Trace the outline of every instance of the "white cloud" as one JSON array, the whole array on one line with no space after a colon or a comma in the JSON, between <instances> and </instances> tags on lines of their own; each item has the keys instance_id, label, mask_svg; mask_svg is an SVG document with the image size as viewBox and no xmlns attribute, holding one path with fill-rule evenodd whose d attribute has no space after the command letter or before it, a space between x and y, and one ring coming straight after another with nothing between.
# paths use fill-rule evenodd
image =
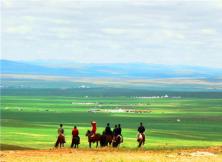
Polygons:
<instances>
[{"instance_id":1,"label":"white cloud","mask_svg":"<svg viewBox=\"0 0 222 162\"><path fill-rule=\"evenodd\" d=\"M102 29L102 33L103 32L107 34L123 34L127 33L126 29L116 28L104 28L106 29Z\"/></svg>"},{"instance_id":2,"label":"white cloud","mask_svg":"<svg viewBox=\"0 0 222 162\"><path fill-rule=\"evenodd\" d=\"M6 8L8 8L12 7L13 3L13 1L11 0L2 0L1 3L2 1L2 6Z\"/></svg>"},{"instance_id":3,"label":"white cloud","mask_svg":"<svg viewBox=\"0 0 222 162\"><path fill-rule=\"evenodd\" d=\"M34 16L24 16L20 18L23 20L21 21L24 21L26 23L51 23L57 25L70 25L71 23L71 21L69 20L59 18L53 17L55 18L50 17L46 17Z\"/></svg>"},{"instance_id":4,"label":"white cloud","mask_svg":"<svg viewBox=\"0 0 222 162\"><path fill-rule=\"evenodd\" d=\"M15 34L27 34L32 32L32 28L29 26L22 25L20 26L11 26L6 28L5 31L6 33Z\"/></svg>"},{"instance_id":5,"label":"white cloud","mask_svg":"<svg viewBox=\"0 0 222 162\"><path fill-rule=\"evenodd\" d=\"M215 29L209 28L203 28L205 29L201 29L201 31L203 34L210 35L216 35L217 33Z\"/></svg>"},{"instance_id":6,"label":"white cloud","mask_svg":"<svg viewBox=\"0 0 222 162\"><path fill-rule=\"evenodd\" d=\"M5 57L10 58L22 57L27 59L48 58L73 59L80 62L131 62L135 61L140 62L163 63L168 64L195 64L197 63L208 66L220 65L222 46L221 47L222 38L222 15L221 8L217 5L222 4L221 1L215 0L210 1L204 0L193 1L169 0L141 0L137 1L131 0L111 0L107 1L71 0L3 0L2 23L3 39L4 43L3 50ZM29 52L29 57L23 54ZM44 51L44 55L38 54ZM35 42L28 41L26 40L35 40ZM57 52L58 56L53 55ZM208 59L209 56L214 59Z\"/></svg>"},{"instance_id":7,"label":"white cloud","mask_svg":"<svg viewBox=\"0 0 222 162\"><path fill-rule=\"evenodd\" d=\"M55 28L50 28L49 31L50 32L53 34L55 34L59 39L63 39L72 38L75 34L76 33L78 32L78 29L74 28L66 27L56 27L58 28L53 27Z\"/></svg>"}]
</instances>

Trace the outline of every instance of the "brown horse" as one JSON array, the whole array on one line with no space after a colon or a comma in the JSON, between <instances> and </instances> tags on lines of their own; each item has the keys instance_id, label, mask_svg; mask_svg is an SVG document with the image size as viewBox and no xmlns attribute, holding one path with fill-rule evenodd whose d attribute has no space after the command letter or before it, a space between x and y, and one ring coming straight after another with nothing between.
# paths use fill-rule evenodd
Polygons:
<instances>
[{"instance_id":1,"label":"brown horse","mask_svg":"<svg viewBox=\"0 0 222 162\"><path fill-rule=\"evenodd\" d=\"M65 140L65 136L63 134L59 134L59 135L55 144L56 149L59 145L61 147L59 148L64 147Z\"/></svg>"},{"instance_id":2,"label":"brown horse","mask_svg":"<svg viewBox=\"0 0 222 162\"><path fill-rule=\"evenodd\" d=\"M145 134L139 133L138 132L137 139L138 143L139 143L138 147L141 147L142 143L144 146L145 142Z\"/></svg>"},{"instance_id":3,"label":"brown horse","mask_svg":"<svg viewBox=\"0 0 222 162\"><path fill-rule=\"evenodd\" d=\"M106 140L108 145L110 146L112 143L113 139L113 135L106 135Z\"/></svg>"},{"instance_id":4,"label":"brown horse","mask_svg":"<svg viewBox=\"0 0 222 162\"><path fill-rule=\"evenodd\" d=\"M108 146L109 144L109 147L112 143L113 137L113 135L109 135L104 133L101 135L100 142L100 146L103 147Z\"/></svg>"},{"instance_id":5,"label":"brown horse","mask_svg":"<svg viewBox=\"0 0 222 162\"><path fill-rule=\"evenodd\" d=\"M72 137L72 138L71 148L75 147L73 148L78 148L78 146L80 143L80 137L79 136L75 137Z\"/></svg>"},{"instance_id":6,"label":"brown horse","mask_svg":"<svg viewBox=\"0 0 222 162\"><path fill-rule=\"evenodd\" d=\"M101 135L97 133L93 136L92 135L91 131L88 130L86 133L86 136L88 136L89 147L91 148L91 143L95 143L96 141L96 147L98 147L98 142L100 142L101 136Z\"/></svg>"}]
</instances>

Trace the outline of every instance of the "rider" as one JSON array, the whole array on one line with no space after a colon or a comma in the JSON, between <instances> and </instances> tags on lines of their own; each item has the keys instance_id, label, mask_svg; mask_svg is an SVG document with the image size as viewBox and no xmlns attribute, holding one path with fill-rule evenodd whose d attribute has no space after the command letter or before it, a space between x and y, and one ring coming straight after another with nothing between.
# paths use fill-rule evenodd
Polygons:
<instances>
[{"instance_id":1,"label":"rider","mask_svg":"<svg viewBox=\"0 0 222 162\"><path fill-rule=\"evenodd\" d=\"M72 131L72 134L73 138L77 137L79 141L79 145L80 143L79 132L76 126L75 125Z\"/></svg>"},{"instance_id":2,"label":"rider","mask_svg":"<svg viewBox=\"0 0 222 162\"><path fill-rule=\"evenodd\" d=\"M142 136L144 140L143 140L145 144L145 136L144 131L145 133L145 127L144 127L142 122L140 122L140 126L138 127L138 131Z\"/></svg>"},{"instance_id":3,"label":"rider","mask_svg":"<svg viewBox=\"0 0 222 162\"><path fill-rule=\"evenodd\" d=\"M118 135L118 128L116 124L115 127L113 130L113 139L115 140Z\"/></svg>"},{"instance_id":4,"label":"rider","mask_svg":"<svg viewBox=\"0 0 222 162\"><path fill-rule=\"evenodd\" d=\"M78 137L79 139L79 131L75 125L72 131L72 137Z\"/></svg>"},{"instance_id":5,"label":"rider","mask_svg":"<svg viewBox=\"0 0 222 162\"><path fill-rule=\"evenodd\" d=\"M121 135L122 129L120 124L118 124L117 131L117 135L121 136L121 142L123 142L122 133Z\"/></svg>"},{"instance_id":6,"label":"rider","mask_svg":"<svg viewBox=\"0 0 222 162\"><path fill-rule=\"evenodd\" d=\"M111 132L110 124L108 122L107 125L105 129L105 135L112 135L112 130Z\"/></svg>"},{"instance_id":7,"label":"rider","mask_svg":"<svg viewBox=\"0 0 222 162\"><path fill-rule=\"evenodd\" d=\"M117 133L119 135L121 135L122 129L120 124L118 124Z\"/></svg>"},{"instance_id":8,"label":"rider","mask_svg":"<svg viewBox=\"0 0 222 162\"><path fill-rule=\"evenodd\" d=\"M60 124L60 127L58 129L58 135L62 134L63 136L64 134L63 124Z\"/></svg>"},{"instance_id":9,"label":"rider","mask_svg":"<svg viewBox=\"0 0 222 162\"><path fill-rule=\"evenodd\" d=\"M58 137L61 136L63 136L64 142L65 144L65 140L64 131L63 124L60 124L60 127L58 129Z\"/></svg>"},{"instance_id":10,"label":"rider","mask_svg":"<svg viewBox=\"0 0 222 162\"><path fill-rule=\"evenodd\" d=\"M91 122L92 129L91 133L91 137L94 137L96 133L96 122L94 121Z\"/></svg>"},{"instance_id":11,"label":"rider","mask_svg":"<svg viewBox=\"0 0 222 162\"><path fill-rule=\"evenodd\" d=\"M79 134L79 132L76 126L75 125L72 131L72 133L73 137L77 137Z\"/></svg>"}]
</instances>

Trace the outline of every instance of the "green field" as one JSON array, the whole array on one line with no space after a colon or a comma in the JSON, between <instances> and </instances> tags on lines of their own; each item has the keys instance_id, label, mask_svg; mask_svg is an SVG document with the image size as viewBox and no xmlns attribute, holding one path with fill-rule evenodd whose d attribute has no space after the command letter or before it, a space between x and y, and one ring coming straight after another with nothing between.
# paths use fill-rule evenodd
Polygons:
<instances>
[{"instance_id":1,"label":"green field","mask_svg":"<svg viewBox=\"0 0 222 162\"><path fill-rule=\"evenodd\" d=\"M77 125L80 131L81 143L80 147L84 148L88 146L87 139L84 134L90 127L90 120L96 120L98 124L98 132L101 133L104 129L107 122L110 122L112 127L116 124L121 123L123 131L124 143L120 146L123 148L137 148L136 136L138 124L142 121L147 129L146 133L147 137L147 142L144 147L147 149L166 149L183 148L200 147L217 146L222 145L222 99L218 98L196 98L192 97L172 98L137 98L128 96L100 97L101 96L93 97L47 95L25 95L1 95L1 143L2 149L24 148L45 149L52 148L56 139L58 125L63 122L64 126L67 144L64 146L69 148L71 140L71 132L73 125ZM118 108L127 109L150 110L150 112L144 113L125 113L97 112L95 113L87 111L94 109L120 109Z\"/></svg>"}]
</instances>

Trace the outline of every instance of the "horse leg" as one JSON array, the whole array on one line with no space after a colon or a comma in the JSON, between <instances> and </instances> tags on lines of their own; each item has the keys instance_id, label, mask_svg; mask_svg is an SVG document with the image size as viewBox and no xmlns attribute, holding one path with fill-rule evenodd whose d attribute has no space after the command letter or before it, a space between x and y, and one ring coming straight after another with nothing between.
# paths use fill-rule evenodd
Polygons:
<instances>
[{"instance_id":1,"label":"horse leg","mask_svg":"<svg viewBox=\"0 0 222 162\"><path fill-rule=\"evenodd\" d=\"M57 148L59 143L58 140L58 138L55 144L56 149Z\"/></svg>"},{"instance_id":2,"label":"horse leg","mask_svg":"<svg viewBox=\"0 0 222 162\"><path fill-rule=\"evenodd\" d=\"M143 138L142 143L144 146L145 142L145 135L143 133Z\"/></svg>"},{"instance_id":3,"label":"horse leg","mask_svg":"<svg viewBox=\"0 0 222 162\"><path fill-rule=\"evenodd\" d=\"M96 149L98 146L98 141L96 141Z\"/></svg>"},{"instance_id":4,"label":"horse leg","mask_svg":"<svg viewBox=\"0 0 222 162\"><path fill-rule=\"evenodd\" d=\"M112 143L112 142L113 141L109 141L108 143L110 147Z\"/></svg>"},{"instance_id":5,"label":"horse leg","mask_svg":"<svg viewBox=\"0 0 222 162\"><path fill-rule=\"evenodd\" d=\"M73 148L74 143L72 138L71 148Z\"/></svg>"},{"instance_id":6,"label":"horse leg","mask_svg":"<svg viewBox=\"0 0 222 162\"><path fill-rule=\"evenodd\" d=\"M140 148L143 142L142 139L140 142L139 140L139 144L138 147Z\"/></svg>"},{"instance_id":7,"label":"horse leg","mask_svg":"<svg viewBox=\"0 0 222 162\"><path fill-rule=\"evenodd\" d=\"M116 147L116 142L114 140L112 143L112 147Z\"/></svg>"},{"instance_id":8,"label":"horse leg","mask_svg":"<svg viewBox=\"0 0 222 162\"><path fill-rule=\"evenodd\" d=\"M91 142L89 142L89 148L91 148Z\"/></svg>"}]
</instances>

